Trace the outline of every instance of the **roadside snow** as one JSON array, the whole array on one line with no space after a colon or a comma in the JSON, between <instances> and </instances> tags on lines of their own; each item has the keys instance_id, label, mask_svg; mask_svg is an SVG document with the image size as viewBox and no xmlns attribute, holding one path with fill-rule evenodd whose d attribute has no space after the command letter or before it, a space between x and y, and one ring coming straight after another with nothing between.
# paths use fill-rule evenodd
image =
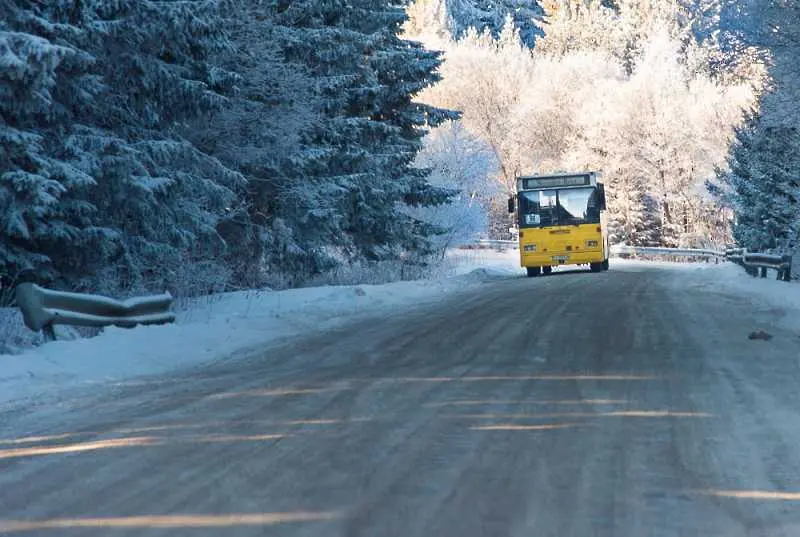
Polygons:
<instances>
[{"instance_id":1,"label":"roadside snow","mask_svg":"<svg viewBox=\"0 0 800 537\"><path fill-rule=\"evenodd\" d=\"M240 352L299 334L332 329L358 317L378 316L395 312L400 308L437 302L444 297L470 289L490 279L520 276L525 273L518 267L518 251L458 250L451 253L444 264L447 268L439 279L372 285L327 286L279 291L256 291L225 294L199 299L178 314L174 325L143 327L128 330L111 327L95 338L59 341L28 349L16 355L0 355L0 410L32 398L42 399L68 388L114 383L137 376L158 374L174 369L228 359ZM737 265L658 263L612 259L612 270L634 271L668 269L686 275L691 285L699 289L746 297L755 308L790 329L800 330L800 285L750 277ZM675 285L686 285L687 278L676 277Z\"/></svg>"},{"instance_id":2,"label":"roadside snow","mask_svg":"<svg viewBox=\"0 0 800 537\"><path fill-rule=\"evenodd\" d=\"M172 369L226 359L243 350L293 335L334 328L358 316L370 316L393 312L398 308L438 301L443 297L468 289L488 279L522 274L516 251L458 250L449 255L441 279L399 282L380 285L326 286L278 291L255 291L231 293L198 299L184 311L177 311L177 322L171 325L139 327L130 330L110 327L97 337L54 342L28 349L18 355L0 355L0 407L32 397L38 398L65 388L118 381L135 376L161 373Z\"/></svg>"},{"instance_id":3,"label":"roadside snow","mask_svg":"<svg viewBox=\"0 0 800 537\"><path fill-rule=\"evenodd\" d=\"M641 271L661 267L680 272L681 276L672 280L675 286L689 286L700 291L714 293L741 298L748 302L753 312L759 314L765 325L775 325L787 330L800 332L800 283L777 281L775 271L769 270L767 278L759 278L748 275L743 268L732 263L688 263L650 262L630 260L612 259L612 266L628 271Z\"/></svg>"},{"instance_id":4,"label":"roadside snow","mask_svg":"<svg viewBox=\"0 0 800 537\"><path fill-rule=\"evenodd\" d=\"M757 278L749 275L740 267L729 262L718 267L712 274L714 279L711 284L724 293L737 296L744 297L750 302L755 311L768 314L771 321L787 330L800 331L800 284L796 282L785 282L776 280L775 271L768 271L768 278Z\"/></svg>"}]
</instances>

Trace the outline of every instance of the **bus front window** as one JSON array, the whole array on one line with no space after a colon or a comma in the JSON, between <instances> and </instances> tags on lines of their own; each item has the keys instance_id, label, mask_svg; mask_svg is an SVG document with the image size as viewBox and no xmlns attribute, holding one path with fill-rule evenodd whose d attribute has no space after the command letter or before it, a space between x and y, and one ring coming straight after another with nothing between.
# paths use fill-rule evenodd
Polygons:
<instances>
[{"instance_id":1,"label":"bus front window","mask_svg":"<svg viewBox=\"0 0 800 537\"><path fill-rule=\"evenodd\" d=\"M599 222L599 210L596 192L595 188L583 188L579 189L560 190L558 193L559 219L559 225L575 225Z\"/></svg>"},{"instance_id":2,"label":"bus front window","mask_svg":"<svg viewBox=\"0 0 800 537\"><path fill-rule=\"evenodd\" d=\"M519 211L521 227L536 227L557 225L556 213L557 203L557 192L554 190L547 190L543 191L530 191L520 192L520 209Z\"/></svg>"},{"instance_id":3,"label":"bus front window","mask_svg":"<svg viewBox=\"0 0 800 537\"><path fill-rule=\"evenodd\" d=\"M519 209L520 227L542 227L562 225L576 225L600 222L600 213L596 189L592 188L528 191L520 192L519 201Z\"/></svg>"}]
</instances>

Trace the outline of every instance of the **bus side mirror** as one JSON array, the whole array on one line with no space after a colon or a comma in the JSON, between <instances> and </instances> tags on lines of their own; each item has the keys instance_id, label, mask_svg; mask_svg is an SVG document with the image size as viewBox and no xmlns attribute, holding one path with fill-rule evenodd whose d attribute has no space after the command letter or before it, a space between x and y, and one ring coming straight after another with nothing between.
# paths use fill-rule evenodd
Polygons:
<instances>
[{"instance_id":1,"label":"bus side mirror","mask_svg":"<svg viewBox=\"0 0 800 537\"><path fill-rule=\"evenodd\" d=\"M600 183L598 183L599 205L600 210L606 210L606 196L605 191L604 184Z\"/></svg>"},{"instance_id":2,"label":"bus side mirror","mask_svg":"<svg viewBox=\"0 0 800 537\"><path fill-rule=\"evenodd\" d=\"M510 213L514 213L515 211L515 200L513 196L508 197L508 212Z\"/></svg>"}]
</instances>

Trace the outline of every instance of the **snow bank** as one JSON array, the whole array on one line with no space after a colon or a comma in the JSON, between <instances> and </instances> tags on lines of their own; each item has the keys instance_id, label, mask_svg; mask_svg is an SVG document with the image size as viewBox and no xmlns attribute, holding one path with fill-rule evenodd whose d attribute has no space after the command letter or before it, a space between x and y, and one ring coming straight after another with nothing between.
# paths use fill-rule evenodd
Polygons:
<instances>
[{"instance_id":1,"label":"snow bank","mask_svg":"<svg viewBox=\"0 0 800 537\"><path fill-rule=\"evenodd\" d=\"M769 270L767 278L758 278L748 275L742 267L729 263L721 265L712 273L714 279L707 284L726 294L730 294L746 298L750 303L755 311L768 314L775 323L786 329L800 331L800 283L794 282L784 282L776 280L775 271Z\"/></svg>"},{"instance_id":2,"label":"snow bank","mask_svg":"<svg viewBox=\"0 0 800 537\"><path fill-rule=\"evenodd\" d=\"M278 291L255 291L231 293L201 298L177 313L177 322L171 325L139 327L130 330L110 327L97 337L53 342L27 350L17 355L0 355L0 408L31 397L42 397L64 388L119 381L134 376L161 373L172 369L226 359L244 350L297 334L330 329L360 316L380 315L404 306L421 305L438 301L444 296L463 291L488 279L522 274L516 252L464 251L450 252L443 265L445 273L438 279L373 285L327 286ZM6 323L15 323L12 331L20 341L32 337L29 331L25 334L18 315L8 312Z\"/></svg>"},{"instance_id":3,"label":"snow bank","mask_svg":"<svg viewBox=\"0 0 800 537\"><path fill-rule=\"evenodd\" d=\"M760 315L768 323L773 323L787 330L800 331L800 283L778 281L774 270L768 271L768 278L759 278L748 275L741 266L726 262L717 264L711 263L675 263L612 259L612 267L628 271L645 271L660 267L669 269L677 274L673 285L682 287L689 286L699 291L738 297L747 301L754 312Z\"/></svg>"}]
</instances>

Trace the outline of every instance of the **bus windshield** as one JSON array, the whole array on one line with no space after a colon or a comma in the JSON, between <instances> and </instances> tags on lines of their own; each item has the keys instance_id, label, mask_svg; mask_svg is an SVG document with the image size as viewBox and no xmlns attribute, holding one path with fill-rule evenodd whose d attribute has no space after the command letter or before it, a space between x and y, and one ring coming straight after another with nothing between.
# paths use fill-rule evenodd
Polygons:
<instances>
[{"instance_id":1,"label":"bus windshield","mask_svg":"<svg viewBox=\"0 0 800 537\"><path fill-rule=\"evenodd\" d=\"M519 207L520 227L540 227L600 223L600 214L597 191L595 187L585 188L527 191L521 191L519 197Z\"/></svg>"}]
</instances>

